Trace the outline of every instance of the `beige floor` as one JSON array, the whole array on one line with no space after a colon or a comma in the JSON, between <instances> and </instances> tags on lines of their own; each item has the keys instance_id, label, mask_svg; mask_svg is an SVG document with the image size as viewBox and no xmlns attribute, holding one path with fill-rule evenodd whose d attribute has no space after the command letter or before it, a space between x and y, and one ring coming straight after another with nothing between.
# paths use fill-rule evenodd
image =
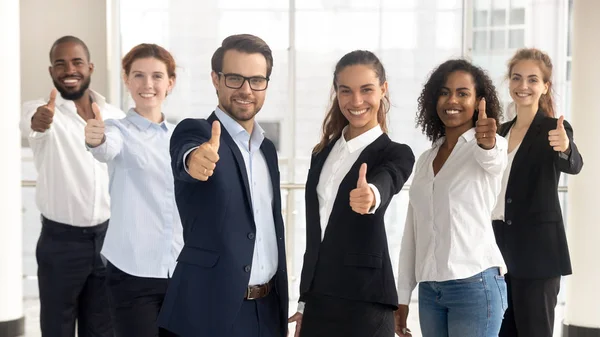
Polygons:
<instances>
[{"instance_id":1,"label":"beige floor","mask_svg":"<svg viewBox=\"0 0 600 337\"><path fill-rule=\"evenodd\" d=\"M39 303L36 298L33 298L25 300L26 330L25 337L41 337L41 333L39 331ZM561 337L561 330L564 306L562 305L558 305L556 310L555 337ZM418 315L409 315L409 326L413 332L413 337L422 337L419 327ZM411 306L411 311L416 312L417 308L417 304L416 303ZM297 303L290 303L290 308L294 308ZM293 332L294 326L290 324L290 331ZM290 336L294 336L291 333Z\"/></svg>"}]
</instances>

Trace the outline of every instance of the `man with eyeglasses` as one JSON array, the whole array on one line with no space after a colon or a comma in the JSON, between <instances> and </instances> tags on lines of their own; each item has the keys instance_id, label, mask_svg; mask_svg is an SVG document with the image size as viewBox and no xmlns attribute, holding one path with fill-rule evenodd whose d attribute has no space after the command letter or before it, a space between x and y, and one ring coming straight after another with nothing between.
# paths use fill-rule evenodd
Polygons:
<instances>
[{"instance_id":1,"label":"man with eyeglasses","mask_svg":"<svg viewBox=\"0 0 600 337\"><path fill-rule=\"evenodd\" d=\"M288 295L283 221L281 211L280 182L276 149L255 119L264 102L273 63L271 50L263 40L253 35L244 34L227 37L212 57L212 80L218 96L218 106L208 119L186 119L179 123L171 138L171 154L177 203L183 224L185 245L180 254L158 320L160 326L182 337L283 337L287 335Z\"/></svg>"}]
</instances>

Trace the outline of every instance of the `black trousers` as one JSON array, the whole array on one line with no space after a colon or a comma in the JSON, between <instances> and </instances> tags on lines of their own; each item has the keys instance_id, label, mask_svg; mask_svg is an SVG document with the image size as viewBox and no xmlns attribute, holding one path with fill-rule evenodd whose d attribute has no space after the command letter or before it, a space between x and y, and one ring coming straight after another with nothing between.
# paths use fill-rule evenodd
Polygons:
<instances>
[{"instance_id":1,"label":"black trousers","mask_svg":"<svg viewBox=\"0 0 600 337\"><path fill-rule=\"evenodd\" d=\"M119 269L108 261L107 266L107 281L109 297L110 314L112 318L115 332L115 337L166 337L177 336L157 326L156 321L165 296L168 284L168 279L164 278L147 278L134 276L126 273Z\"/></svg>"},{"instance_id":2,"label":"black trousers","mask_svg":"<svg viewBox=\"0 0 600 337\"><path fill-rule=\"evenodd\" d=\"M77 227L52 221L42 217L42 228L36 249L36 257L38 265L38 278L40 305L40 324L43 337L75 337L75 328L77 320L77 336L82 337L113 337L113 331L108 306L105 282L106 272L100 253L109 221L93 227Z\"/></svg>"},{"instance_id":3,"label":"black trousers","mask_svg":"<svg viewBox=\"0 0 600 337\"><path fill-rule=\"evenodd\" d=\"M552 337L553 333L555 313L555 309L557 302L557 298L560 287L560 277L556 277L547 279L523 279L511 277L510 274L506 274L505 279L507 284L508 296L508 308L505 313L499 337Z\"/></svg>"},{"instance_id":4,"label":"black trousers","mask_svg":"<svg viewBox=\"0 0 600 337\"><path fill-rule=\"evenodd\" d=\"M394 327L394 319L393 312L394 308L382 304L356 301L320 295L312 294L307 296L300 333L300 337L391 337L395 336Z\"/></svg>"}]
</instances>

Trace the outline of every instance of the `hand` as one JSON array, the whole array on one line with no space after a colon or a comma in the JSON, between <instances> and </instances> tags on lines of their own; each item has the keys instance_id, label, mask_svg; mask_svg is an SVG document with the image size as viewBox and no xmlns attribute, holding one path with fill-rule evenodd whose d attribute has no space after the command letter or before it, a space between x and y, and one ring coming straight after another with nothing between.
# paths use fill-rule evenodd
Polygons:
<instances>
[{"instance_id":1,"label":"hand","mask_svg":"<svg viewBox=\"0 0 600 337\"><path fill-rule=\"evenodd\" d=\"M564 116L561 116L557 121L557 128L549 131L548 136L549 143L551 147L553 147L554 151L561 152L566 152L569 148L570 142L564 127Z\"/></svg>"},{"instance_id":2,"label":"hand","mask_svg":"<svg viewBox=\"0 0 600 337\"><path fill-rule=\"evenodd\" d=\"M359 173L359 177L357 183L357 188L352 190L350 193L350 205L353 211L362 215L368 214L370 209L375 205L375 197L373 192L368 184L366 179L367 169L367 164L363 163L360 168Z\"/></svg>"},{"instance_id":3,"label":"hand","mask_svg":"<svg viewBox=\"0 0 600 337\"><path fill-rule=\"evenodd\" d=\"M55 109L55 100L57 95L57 91L55 88L51 91L49 100L47 104L39 107L37 109L31 120L31 130L38 132L44 132L49 129L52 123Z\"/></svg>"},{"instance_id":4,"label":"hand","mask_svg":"<svg viewBox=\"0 0 600 337\"><path fill-rule=\"evenodd\" d=\"M479 103L478 109L479 113L478 119L476 123L476 134L477 144L482 148L488 150L494 148L496 141L496 130L497 132L496 120L492 118L487 118L486 111L486 105L485 98L482 98Z\"/></svg>"},{"instance_id":5,"label":"hand","mask_svg":"<svg viewBox=\"0 0 600 337\"><path fill-rule=\"evenodd\" d=\"M201 181L207 181L213 174L216 167L216 164L219 160L218 152L220 145L220 139L221 129L219 121L214 121L212 125L211 137L209 141L204 143L188 155L187 159L188 173L194 178Z\"/></svg>"},{"instance_id":6,"label":"hand","mask_svg":"<svg viewBox=\"0 0 600 337\"><path fill-rule=\"evenodd\" d=\"M410 331L407 327L407 319L409 311L409 305L399 305L399 309L394 312L395 330L396 334L401 337L407 337L412 336Z\"/></svg>"},{"instance_id":7,"label":"hand","mask_svg":"<svg viewBox=\"0 0 600 337\"><path fill-rule=\"evenodd\" d=\"M291 323L296 322L296 327L294 335L294 337L299 337L300 335L301 328L302 322L303 314L299 312L296 312L293 316L288 319L288 323Z\"/></svg>"},{"instance_id":8,"label":"hand","mask_svg":"<svg viewBox=\"0 0 600 337\"><path fill-rule=\"evenodd\" d=\"M94 119L88 120L85 129L85 141L88 146L92 147L96 147L102 144L105 140L105 126L99 107L95 101L92 105L92 109L94 113Z\"/></svg>"}]
</instances>

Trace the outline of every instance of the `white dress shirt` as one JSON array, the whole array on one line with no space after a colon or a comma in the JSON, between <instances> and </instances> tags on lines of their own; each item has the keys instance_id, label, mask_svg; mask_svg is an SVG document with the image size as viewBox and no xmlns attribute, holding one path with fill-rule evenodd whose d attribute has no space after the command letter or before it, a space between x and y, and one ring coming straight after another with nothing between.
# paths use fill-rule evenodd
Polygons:
<instances>
[{"instance_id":1,"label":"white dress shirt","mask_svg":"<svg viewBox=\"0 0 600 337\"><path fill-rule=\"evenodd\" d=\"M74 226L83 227L95 226L110 218L110 200L108 190L108 179L107 166L96 161L86 149L84 138L84 130L86 122L77 112L74 102L57 95L55 102L55 113L50 128L44 132L36 132L31 129L31 120L38 107L47 104L48 100L41 100L29 101L23 104L20 128L23 135L27 135L34 155L34 160L37 172L36 197L37 206L40 213L50 220ZM94 91L90 90L93 100L99 105L103 118L107 119L111 118L115 119L124 117L124 113L106 102L105 98Z\"/></svg>"},{"instance_id":2,"label":"white dress shirt","mask_svg":"<svg viewBox=\"0 0 600 337\"><path fill-rule=\"evenodd\" d=\"M324 164L319 178L319 182L316 189L319 203L319 211L321 231L321 240L323 240L329 220L336 198L340 184L357 160L364 149L383 134L381 127L378 125L347 142L344 137L348 127L347 125L342 132L342 136L335 143ZM380 193L374 184L368 184L374 193L376 204L368 213L373 215L381 203ZM297 311L303 314L305 303L299 301ZM367 166L367 175L370 169Z\"/></svg>"},{"instance_id":3,"label":"white dress shirt","mask_svg":"<svg viewBox=\"0 0 600 337\"><path fill-rule=\"evenodd\" d=\"M334 145L323 165L318 184L316 189L319 203L319 210L321 230L321 240L323 240L329 220L336 198L340 184L357 160L364 149L383 134L381 127L378 125L356 137L348 141L345 140L345 134L348 127L346 126L342 132L342 135ZM373 184L369 184L375 196L376 204L369 212L369 214L374 214L380 204L380 195L378 190ZM367 173L370 171L367 166Z\"/></svg>"},{"instance_id":4,"label":"white dress shirt","mask_svg":"<svg viewBox=\"0 0 600 337\"><path fill-rule=\"evenodd\" d=\"M513 151L509 153L507 158L508 162L503 174L501 184L501 190L497 200L496 205L492 213L492 220L504 220L505 206L505 201L507 185L510 174L512 168L512 164L515 156L521 144L520 142L513 150ZM508 142L510 135L510 129L505 138Z\"/></svg>"},{"instance_id":5,"label":"white dress shirt","mask_svg":"<svg viewBox=\"0 0 600 337\"><path fill-rule=\"evenodd\" d=\"M111 204L112 215L101 252L113 265L130 275L152 278L166 278L174 272L177 258L183 246L183 232L180 218L175 199L174 185L169 148L170 137L176 125L166 122L154 123L130 109L126 118L106 121L105 142L89 150L98 161L107 163L109 167Z\"/></svg>"},{"instance_id":6,"label":"white dress shirt","mask_svg":"<svg viewBox=\"0 0 600 337\"><path fill-rule=\"evenodd\" d=\"M432 148L424 152L417 162L413 179L409 193L409 204L400 253L398 276L398 290L399 304L409 305L412 292L418 282L429 281L439 282L467 278L495 266L506 269L502 256L496 243L491 223L491 213L496 201L500 188L502 175L507 164L507 142L503 137L496 135L496 146L490 150L483 149L477 145L474 127L463 134L438 173L434 177L433 162L444 139L439 139Z\"/></svg>"},{"instance_id":7,"label":"white dress shirt","mask_svg":"<svg viewBox=\"0 0 600 337\"><path fill-rule=\"evenodd\" d=\"M251 272L249 281L249 285L259 285L267 283L275 276L278 266L278 251L273 212L273 185L266 160L260 148L264 138L264 131L255 120L251 135L237 122L219 108L217 106L215 113L221 124L233 139L238 147L243 157L247 174L251 196L251 202L254 214L254 219L256 230ZM183 157L184 166L187 172L186 156L198 147L189 150ZM226 146L222 142L220 146Z\"/></svg>"}]
</instances>

